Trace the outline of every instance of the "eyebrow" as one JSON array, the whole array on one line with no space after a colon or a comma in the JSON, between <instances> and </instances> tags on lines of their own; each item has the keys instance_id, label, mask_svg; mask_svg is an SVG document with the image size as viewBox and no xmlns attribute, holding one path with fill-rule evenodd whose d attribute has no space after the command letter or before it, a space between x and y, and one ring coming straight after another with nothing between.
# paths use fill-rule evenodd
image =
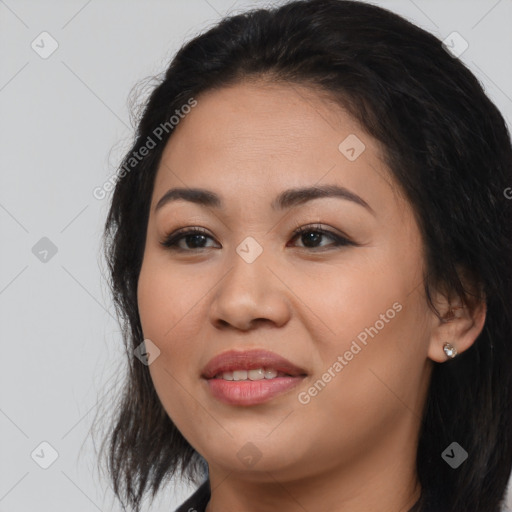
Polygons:
<instances>
[{"instance_id":1,"label":"eyebrow","mask_svg":"<svg viewBox=\"0 0 512 512\"><path fill-rule=\"evenodd\" d=\"M272 201L271 206L274 210L282 210L294 207L314 199L335 197L354 202L366 209L375 216L375 212L367 202L358 195L346 188L336 185L323 185L303 188L288 189L280 193L274 201ZM224 206L222 200L218 195L211 191L199 188L174 188L168 190L160 199L153 210L157 211L165 205L178 200L185 200L201 206L220 209Z\"/></svg>"}]
</instances>

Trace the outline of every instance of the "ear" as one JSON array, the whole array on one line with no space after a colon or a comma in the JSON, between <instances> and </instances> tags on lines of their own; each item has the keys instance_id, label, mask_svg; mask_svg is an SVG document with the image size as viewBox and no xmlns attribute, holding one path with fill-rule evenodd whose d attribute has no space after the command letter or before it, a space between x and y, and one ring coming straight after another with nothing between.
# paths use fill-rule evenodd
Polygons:
<instances>
[{"instance_id":1,"label":"ear","mask_svg":"<svg viewBox=\"0 0 512 512\"><path fill-rule=\"evenodd\" d=\"M455 301L448 299L449 295L437 290L432 299L440 315L441 319L432 311L432 327L428 355L431 360L442 363L450 359L445 353L443 347L446 342L450 343L456 350L460 354L471 347L481 332L485 322L487 309L485 299L482 294L470 294L471 299L466 305L459 299Z\"/></svg>"}]
</instances>

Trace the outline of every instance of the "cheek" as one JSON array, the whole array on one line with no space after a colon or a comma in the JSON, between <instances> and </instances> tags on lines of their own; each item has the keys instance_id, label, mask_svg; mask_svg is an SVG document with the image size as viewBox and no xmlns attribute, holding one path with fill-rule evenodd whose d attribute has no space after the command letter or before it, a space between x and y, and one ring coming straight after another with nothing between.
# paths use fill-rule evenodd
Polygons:
<instances>
[{"instance_id":1,"label":"cheek","mask_svg":"<svg viewBox=\"0 0 512 512\"><path fill-rule=\"evenodd\" d=\"M191 343L185 343L189 335L182 330L186 323L187 303L190 299L190 293L185 295L184 300L178 300L185 293L180 288L180 284L176 277L176 273L165 272L165 267L158 262L158 258L152 258L150 254L144 261L141 270L138 285L138 303L139 313L144 339L149 339L159 348L160 354L149 367L151 375L158 393L166 406L167 398L161 395L161 390L170 390L176 386L174 378L182 378L176 373L185 369Z\"/></svg>"},{"instance_id":2,"label":"cheek","mask_svg":"<svg viewBox=\"0 0 512 512\"><path fill-rule=\"evenodd\" d=\"M320 373L314 377L322 380L317 387L321 390L322 398L318 400L312 397L310 406L320 418L327 404L332 404L350 420L361 417L362 421L371 420L371 411L390 409L391 414L401 402L392 394L396 391L412 398L419 384L418 379L427 354L428 334L425 321L427 309L422 286L422 262L419 245L409 244L409 249L405 250L398 244L387 244L378 249L374 247L365 253L361 249L357 258L348 258L346 264L326 268L314 279L302 279L302 288L296 293L307 298L308 308L318 313L315 325L319 325L325 334L316 339L322 362ZM323 387L322 374L330 369L331 374L324 375L328 383ZM318 392L314 389L310 389L313 395ZM307 387L301 390L309 394ZM366 410L370 416L365 419Z\"/></svg>"},{"instance_id":3,"label":"cheek","mask_svg":"<svg viewBox=\"0 0 512 512\"><path fill-rule=\"evenodd\" d=\"M166 283L162 273L155 265L152 258L146 254L144 258L139 277L137 291L138 308L144 337L151 339L156 338L156 334L161 332L164 328L164 317L161 313L167 304L162 304L162 299L165 295Z\"/></svg>"},{"instance_id":4,"label":"cheek","mask_svg":"<svg viewBox=\"0 0 512 512\"><path fill-rule=\"evenodd\" d=\"M149 339L159 348L160 354L148 368L157 393L166 411L180 429L181 419L185 420L195 408L195 402L190 397L191 387L197 379L197 368L193 366L201 349L196 342L200 339L199 330L205 317L204 300L205 291L200 282L194 281L194 286L190 286L190 279L183 278L183 274L169 268L169 263L157 255L148 254L143 263L138 281L138 307L144 338Z\"/></svg>"},{"instance_id":5,"label":"cheek","mask_svg":"<svg viewBox=\"0 0 512 512\"><path fill-rule=\"evenodd\" d=\"M344 458L359 458L361 446L377 445L384 436L392 435L400 422L414 421L414 411L419 411L418 394L421 389L421 369L424 358L419 357L421 352L414 353L415 335L413 305L402 298L401 303L402 309L396 308L388 312L387 323L383 320L376 325L375 314L381 311L379 307L369 310L368 303L353 304L354 318L349 312L338 317L339 332L345 333L322 346L322 367L298 392L295 418L298 424L307 425L308 435L317 439L315 446L317 451L324 454L332 450L332 444L344 447ZM387 306L389 297L384 297L382 304ZM404 351L400 347L401 342L407 345ZM359 312L359 308L364 309L364 314Z\"/></svg>"},{"instance_id":6,"label":"cheek","mask_svg":"<svg viewBox=\"0 0 512 512\"><path fill-rule=\"evenodd\" d=\"M389 333L408 316L403 310L411 308L415 290L421 282L421 262L418 253L400 254L390 245L351 249L342 260L333 265L318 264L314 269L310 262L300 262L288 270L287 280L293 283L294 293L304 304L297 304L297 310L304 312L303 323L310 323L310 330L316 330L317 334L324 333L324 342L326 347L331 346L338 351L348 350L351 341L358 338L363 342L371 336L368 331L374 334L376 329L380 334Z\"/></svg>"},{"instance_id":7,"label":"cheek","mask_svg":"<svg viewBox=\"0 0 512 512\"><path fill-rule=\"evenodd\" d=\"M182 273L170 267L169 262L159 255L148 254L143 263L138 282L138 307L144 336L162 344L164 349L175 337L176 333L180 331L181 336L186 336L186 332L181 332L187 326L197 325L187 321L189 314L193 315L200 302L204 292L201 287L201 283L195 280L192 287L190 279L186 279Z\"/></svg>"}]
</instances>

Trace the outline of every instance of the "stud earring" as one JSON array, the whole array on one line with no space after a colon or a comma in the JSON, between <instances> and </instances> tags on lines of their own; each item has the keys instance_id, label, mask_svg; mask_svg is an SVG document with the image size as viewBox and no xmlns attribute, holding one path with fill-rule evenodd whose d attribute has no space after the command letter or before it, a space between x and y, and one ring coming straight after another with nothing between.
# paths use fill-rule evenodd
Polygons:
<instances>
[{"instance_id":1,"label":"stud earring","mask_svg":"<svg viewBox=\"0 0 512 512\"><path fill-rule=\"evenodd\" d=\"M447 357L452 359L456 357L458 353L456 348L451 344L447 342L445 342L443 346L443 349Z\"/></svg>"}]
</instances>

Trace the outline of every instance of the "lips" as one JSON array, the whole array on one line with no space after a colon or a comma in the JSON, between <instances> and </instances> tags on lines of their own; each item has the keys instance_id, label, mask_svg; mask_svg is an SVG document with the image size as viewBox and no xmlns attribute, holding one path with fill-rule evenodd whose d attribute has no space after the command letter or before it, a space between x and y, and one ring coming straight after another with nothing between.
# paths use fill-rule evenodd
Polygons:
<instances>
[{"instance_id":1,"label":"lips","mask_svg":"<svg viewBox=\"0 0 512 512\"><path fill-rule=\"evenodd\" d=\"M295 365L285 358L275 353L263 350L255 349L256 350L238 351L233 350L221 353L210 360L207 365L203 368L201 376L206 379L212 379L217 375L224 372L229 372L237 370L253 370L261 368L270 368L293 377L307 375L307 372L302 368Z\"/></svg>"}]
</instances>

